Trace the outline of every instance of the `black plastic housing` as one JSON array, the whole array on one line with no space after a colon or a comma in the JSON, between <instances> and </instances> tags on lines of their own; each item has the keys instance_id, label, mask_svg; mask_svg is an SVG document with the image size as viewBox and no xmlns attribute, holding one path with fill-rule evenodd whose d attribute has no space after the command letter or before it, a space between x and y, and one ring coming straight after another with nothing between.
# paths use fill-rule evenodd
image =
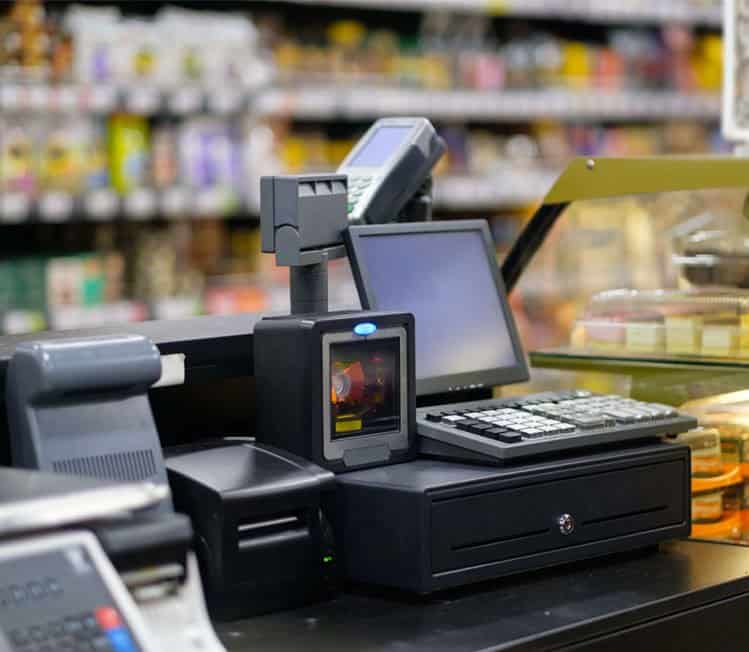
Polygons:
<instances>
[{"instance_id":1,"label":"black plastic housing","mask_svg":"<svg viewBox=\"0 0 749 652\"><path fill-rule=\"evenodd\" d=\"M564 457L531 464L494 468L421 459L405 464L339 475L333 524L339 546L344 553L344 571L347 579L393 587L422 594L578 560L655 545L663 541L688 536L691 528L690 450L685 446L661 443Z\"/></svg>"},{"instance_id":2,"label":"black plastic housing","mask_svg":"<svg viewBox=\"0 0 749 652\"><path fill-rule=\"evenodd\" d=\"M179 448L168 452L167 467L175 508L191 517L195 533L195 545L209 608L213 617L222 620L230 620L298 606L331 597L337 591L337 560L330 528L323 514L323 504L334 487L333 474L295 456L268 447L228 440L208 444Z\"/></svg>"},{"instance_id":3,"label":"black plastic housing","mask_svg":"<svg viewBox=\"0 0 749 652\"><path fill-rule=\"evenodd\" d=\"M325 459L323 441L323 401L322 372L323 363L322 344L324 333L350 332L360 322L374 322L378 328L405 327L407 350L407 409L401 417L405 422L408 439L407 449L392 451L386 461L361 462L356 468L363 468L403 462L414 458L416 451L414 350L414 319L410 313L357 312L319 315L306 315L263 319L255 325L253 338L255 370L257 389L257 441L290 451L323 467L338 472L351 471L352 467L339 460Z\"/></svg>"}]
</instances>

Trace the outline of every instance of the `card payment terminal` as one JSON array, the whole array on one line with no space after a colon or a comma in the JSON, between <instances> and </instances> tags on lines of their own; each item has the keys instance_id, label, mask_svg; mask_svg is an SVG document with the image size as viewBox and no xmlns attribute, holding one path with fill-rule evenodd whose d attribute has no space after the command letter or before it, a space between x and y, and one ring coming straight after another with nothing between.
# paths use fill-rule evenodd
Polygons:
<instances>
[{"instance_id":1,"label":"card payment terminal","mask_svg":"<svg viewBox=\"0 0 749 652\"><path fill-rule=\"evenodd\" d=\"M348 215L350 221L377 224L395 221L406 204L429 178L432 170L446 150L446 143L436 132L429 119L417 117L382 118L373 124L339 167L338 173L348 175L348 188L349 192Z\"/></svg>"},{"instance_id":2,"label":"card payment terminal","mask_svg":"<svg viewBox=\"0 0 749 652\"><path fill-rule=\"evenodd\" d=\"M23 652L30 650L108 650L114 652L155 652L162 649L149 631L132 598L93 534L89 532L77 531L44 536L3 545L0 552L0 650Z\"/></svg>"}]
</instances>

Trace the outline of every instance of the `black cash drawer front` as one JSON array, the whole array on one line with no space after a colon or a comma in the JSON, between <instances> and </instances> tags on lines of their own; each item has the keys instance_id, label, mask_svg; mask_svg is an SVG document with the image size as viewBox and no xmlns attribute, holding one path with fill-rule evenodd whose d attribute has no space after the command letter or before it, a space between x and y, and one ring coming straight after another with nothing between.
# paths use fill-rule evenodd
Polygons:
<instances>
[{"instance_id":1,"label":"black cash drawer front","mask_svg":"<svg viewBox=\"0 0 749 652\"><path fill-rule=\"evenodd\" d=\"M688 481L688 458L595 473L549 483L528 483L495 491L444 499L434 498L431 510L433 540L432 549L432 573L438 573L510 559L547 551L684 523L689 517L688 505L685 499L685 485ZM562 534L559 518L570 514L574 528L567 534Z\"/></svg>"}]
</instances>

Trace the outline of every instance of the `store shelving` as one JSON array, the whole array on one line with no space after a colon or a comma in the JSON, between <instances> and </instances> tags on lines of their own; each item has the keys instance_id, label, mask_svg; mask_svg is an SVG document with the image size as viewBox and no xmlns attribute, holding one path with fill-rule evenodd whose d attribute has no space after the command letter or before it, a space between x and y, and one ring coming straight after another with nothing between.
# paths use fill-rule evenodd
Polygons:
<instances>
[{"instance_id":1,"label":"store shelving","mask_svg":"<svg viewBox=\"0 0 749 652\"><path fill-rule=\"evenodd\" d=\"M104 115L117 110L122 110L142 115L165 113L184 115L205 112L220 115L230 114L245 109L251 97L261 86L246 88L235 88L228 86L213 87L189 85L171 89L144 84L140 85L76 84L49 84L41 82L19 82L0 80L0 111L11 112L27 112L62 113L81 112Z\"/></svg>"},{"instance_id":2,"label":"store shelving","mask_svg":"<svg viewBox=\"0 0 749 652\"><path fill-rule=\"evenodd\" d=\"M721 10L718 2L689 2L682 0L660 0L656 3L643 0L632 0L626 3L612 3L605 0L554 0L292 0L297 4L339 7L361 7L391 11L429 11L434 10L486 14L511 17L532 18L548 18L599 23L660 23L677 22L716 27L720 26Z\"/></svg>"},{"instance_id":3,"label":"store shelving","mask_svg":"<svg viewBox=\"0 0 749 652\"><path fill-rule=\"evenodd\" d=\"M720 96L710 93L685 94L667 91L628 91L510 90L499 92L460 90L444 91L380 87L315 86L291 88L271 88L258 93L253 102L254 111L263 116L284 116L295 119L324 120L362 120L391 115L403 114L424 115L436 120L457 120L477 122L526 122L539 119L625 121L679 119L718 120L720 113Z\"/></svg>"},{"instance_id":4,"label":"store shelving","mask_svg":"<svg viewBox=\"0 0 749 652\"><path fill-rule=\"evenodd\" d=\"M617 121L682 119L717 120L720 114L720 97L712 93L687 94L670 91L535 90L506 90L499 92L464 90L431 90L388 87L325 85L286 87L271 85L248 89L189 87L172 90L146 86L54 85L0 81L0 112L80 112L107 114L120 109L143 115L162 113L184 115L205 112L221 115L244 110L266 117L277 116L311 120L368 119L376 116L409 113L427 115L435 119L462 119L479 122L525 122L538 119L598 120Z\"/></svg>"},{"instance_id":5,"label":"store shelving","mask_svg":"<svg viewBox=\"0 0 749 652\"><path fill-rule=\"evenodd\" d=\"M44 223L61 223L73 221L107 222L119 219L146 221L154 219L175 219L211 217L245 217L257 220L257 205L251 201L244 202L237 198L229 198L219 189L213 190L192 191L185 188L176 187L161 191L157 191L145 188L136 190L124 196L120 196L107 189L90 192L82 196L76 196L63 192L47 192L33 199L20 193L0 193L0 224L16 224L29 222Z\"/></svg>"},{"instance_id":6,"label":"store shelving","mask_svg":"<svg viewBox=\"0 0 749 652\"><path fill-rule=\"evenodd\" d=\"M18 224L30 222L54 224L74 221L107 222L118 220L147 221L155 219L200 219L206 217L241 218L252 221L259 220L258 203L252 199L227 204L223 192L207 190L194 192L184 188L176 187L163 191L141 189L122 197L109 190L92 191L79 198L63 192L50 192L33 199L19 193L0 193L0 224ZM538 201L553 183L556 176L555 171L542 168L505 169L490 176L445 175L435 179L434 200L435 208L446 211L480 211L500 208L522 206Z\"/></svg>"}]
</instances>

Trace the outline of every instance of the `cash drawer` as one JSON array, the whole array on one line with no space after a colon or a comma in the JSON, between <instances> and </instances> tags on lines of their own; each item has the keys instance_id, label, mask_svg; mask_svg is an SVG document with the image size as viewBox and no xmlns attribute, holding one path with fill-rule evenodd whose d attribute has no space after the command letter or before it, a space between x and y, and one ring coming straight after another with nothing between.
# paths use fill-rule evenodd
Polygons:
<instances>
[{"instance_id":1,"label":"cash drawer","mask_svg":"<svg viewBox=\"0 0 749 652\"><path fill-rule=\"evenodd\" d=\"M460 497L432 501L431 515L433 535L432 564L435 573L576 545L609 537L618 537L653 528L683 523L687 516L683 492L686 469L681 461L669 461L602 473L593 473L572 479L526 485Z\"/></svg>"},{"instance_id":2,"label":"cash drawer","mask_svg":"<svg viewBox=\"0 0 749 652\"><path fill-rule=\"evenodd\" d=\"M348 579L426 593L549 566L654 545L665 540L686 536L690 533L690 455L688 447L655 442L519 465L492 467L422 459L407 463L337 475L334 524Z\"/></svg>"}]
</instances>

